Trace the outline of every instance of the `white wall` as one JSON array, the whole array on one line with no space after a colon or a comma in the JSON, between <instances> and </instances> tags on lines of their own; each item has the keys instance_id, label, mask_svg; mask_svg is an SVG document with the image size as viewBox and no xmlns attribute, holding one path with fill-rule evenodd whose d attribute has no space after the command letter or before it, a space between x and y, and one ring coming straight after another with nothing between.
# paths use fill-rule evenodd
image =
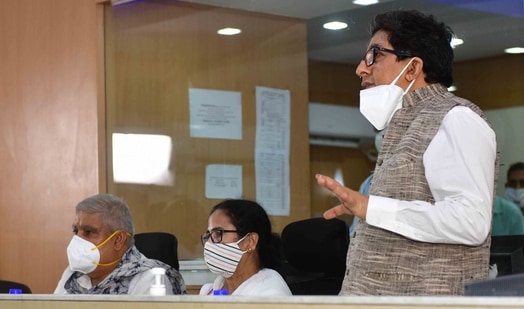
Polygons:
<instances>
[{"instance_id":1,"label":"white wall","mask_svg":"<svg viewBox=\"0 0 524 309\"><path fill-rule=\"evenodd\" d=\"M486 110L485 113L489 120L491 121L497 136L498 147L500 152L500 171L497 189L497 194L503 196L504 194L504 185L506 181L506 177L507 171L510 165L519 161L524 163L524 106L519 107L505 108L500 109Z\"/></svg>"}]
</instances>

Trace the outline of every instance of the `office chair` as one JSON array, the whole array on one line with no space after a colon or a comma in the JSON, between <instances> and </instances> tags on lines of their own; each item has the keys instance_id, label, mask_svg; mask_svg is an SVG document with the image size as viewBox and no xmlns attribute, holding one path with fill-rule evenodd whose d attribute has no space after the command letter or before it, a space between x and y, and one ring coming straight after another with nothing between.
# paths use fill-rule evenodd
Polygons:
<instances>
[{"instance_id":1,"label":"office chair","mask_svg":"<svg viewBox=\"0 0 524 309\"><path fill-rule=\"evenodd\" d=\"M519 273L515 274L498 277L492 279L488 279L471 282L465 284L465 296L489 296L502 297L517 296L521 297L524 296L524 273Z\"/></svg>"},{"instance_id":2,"label":"office chair","mask_svg":"<svg viewBox=\"0 0 524 309\"><path fill-rule=\"evenodd\" d=\"M30 288L26 285L22 283L12 281L4 280L0 280L0 293L3 294L8 294L11 288L12 289L19 289L24 294L31 294L32 292Z\"/></svg>"},{"instance_id":3,"label":"office chair","mask_svg":"<svg viewBox=\"0 0 524 309\"><path fill-rule=\"evenodd\" d=\"M293 295L337 295L340 291L346 268L346 255L349 243L349 233L347 225L344 221L337 219L311 218L290 223L283 230L281 234L281 245L284 262L280 270Z\"/></svg>"},{"instance_id":4,"label":"office chair","mask_svg":"<svg viewBox=\"0 0 524 309\"><path fill-rule=\"evenodd\" d=\"M177 250L178 242L176 237L172 234L164 232L149 232L145 233L141 233L135 234L135 245L138 250L148 258L159 260L171 266L177 270L179 270L179 264Z\"/></svg>"}]
</instances>

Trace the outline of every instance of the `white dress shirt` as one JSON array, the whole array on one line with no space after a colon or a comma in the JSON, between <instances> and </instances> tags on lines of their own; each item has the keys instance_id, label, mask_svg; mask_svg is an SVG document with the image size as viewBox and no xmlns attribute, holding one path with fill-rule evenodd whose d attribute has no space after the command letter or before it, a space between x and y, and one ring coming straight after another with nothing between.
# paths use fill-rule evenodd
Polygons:
<instances>
[{"instance_id":1,"label":"white dress shirt","mask_svg":"<svg viewBox=\"0 0 524 309\"><path fill-rule=\"evenodd\" d=\"M423 157L426 178L435 200L434 204L422 201L406 201L370 195L366 217L366 222L371 225L391 231L413 240L435 243L479 245L484 242L491 228L492 209L494 188L494 176L496 153L496 137L494 132L480 116L466 107L459 106L451 109L444 118L438 131L426 150Z\"/></svg>"}]
</instances>

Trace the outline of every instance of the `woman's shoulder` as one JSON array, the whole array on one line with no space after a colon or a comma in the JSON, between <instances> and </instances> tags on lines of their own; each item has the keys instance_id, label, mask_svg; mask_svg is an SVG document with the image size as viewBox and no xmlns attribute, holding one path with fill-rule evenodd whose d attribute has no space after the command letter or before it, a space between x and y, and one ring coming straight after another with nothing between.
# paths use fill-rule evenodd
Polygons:
<instances>
[{"instance_id":1,"label":"woman's shoulder","mask_svg":"<svg viewBox=\"0 0 524 309\"><path fill-rule=\"evenodd\" d=\"M279 278L283 280L282 276L276 271L272 269L268 268L263 268L256 274L262 277L269 278Z\"/></svg>"},{"instance_id":2,"label":"woman's shoulder","mask_svg":"<svg viewBox=\"0 0 524 309\"><path fill-rule=\"evenodd\" d=\"M290 290L286 283L280 274L276 271L268 268L264 268L245 282L243 289L238 289L239 294L252 295L292 295Z\"/></svg>"}]
</instances>

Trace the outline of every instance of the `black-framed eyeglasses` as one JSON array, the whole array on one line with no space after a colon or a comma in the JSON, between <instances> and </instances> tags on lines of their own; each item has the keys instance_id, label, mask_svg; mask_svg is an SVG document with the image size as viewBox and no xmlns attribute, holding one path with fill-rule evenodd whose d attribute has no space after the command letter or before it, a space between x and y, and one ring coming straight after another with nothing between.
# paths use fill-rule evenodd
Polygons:
<instances>
[{"instance_id":1,"label":"black-framed eyeglasses","mask_svg":"<svg viewBox=\"0 0 524 309\"><path fill-rule=\"evenodd\" d=\"M213 243L219 243L223 240L222 239L224 233L237 233L237 231L235 230L228 230L220 228L215 228L217 229L212 229L211 231L207 231L203 234L201 235L201 239L202 245L206 245L205 244L210 238Z\"/></svg>"},{"instance_id":2,"label":"black-framed eyeglasses","mask_svg":"<svg viewBox=\"0 0 524 309\"><path fill-rule=\"evenodd\" d=\"M376 56L379 50L380 51L390 53L400 57L415 57L410 54L411 53L402 52L390 49L385 48L378 46L374 46L369 49L366 53L362 59L368 67L374 64Z\"/></svg>"}]
</instances>

